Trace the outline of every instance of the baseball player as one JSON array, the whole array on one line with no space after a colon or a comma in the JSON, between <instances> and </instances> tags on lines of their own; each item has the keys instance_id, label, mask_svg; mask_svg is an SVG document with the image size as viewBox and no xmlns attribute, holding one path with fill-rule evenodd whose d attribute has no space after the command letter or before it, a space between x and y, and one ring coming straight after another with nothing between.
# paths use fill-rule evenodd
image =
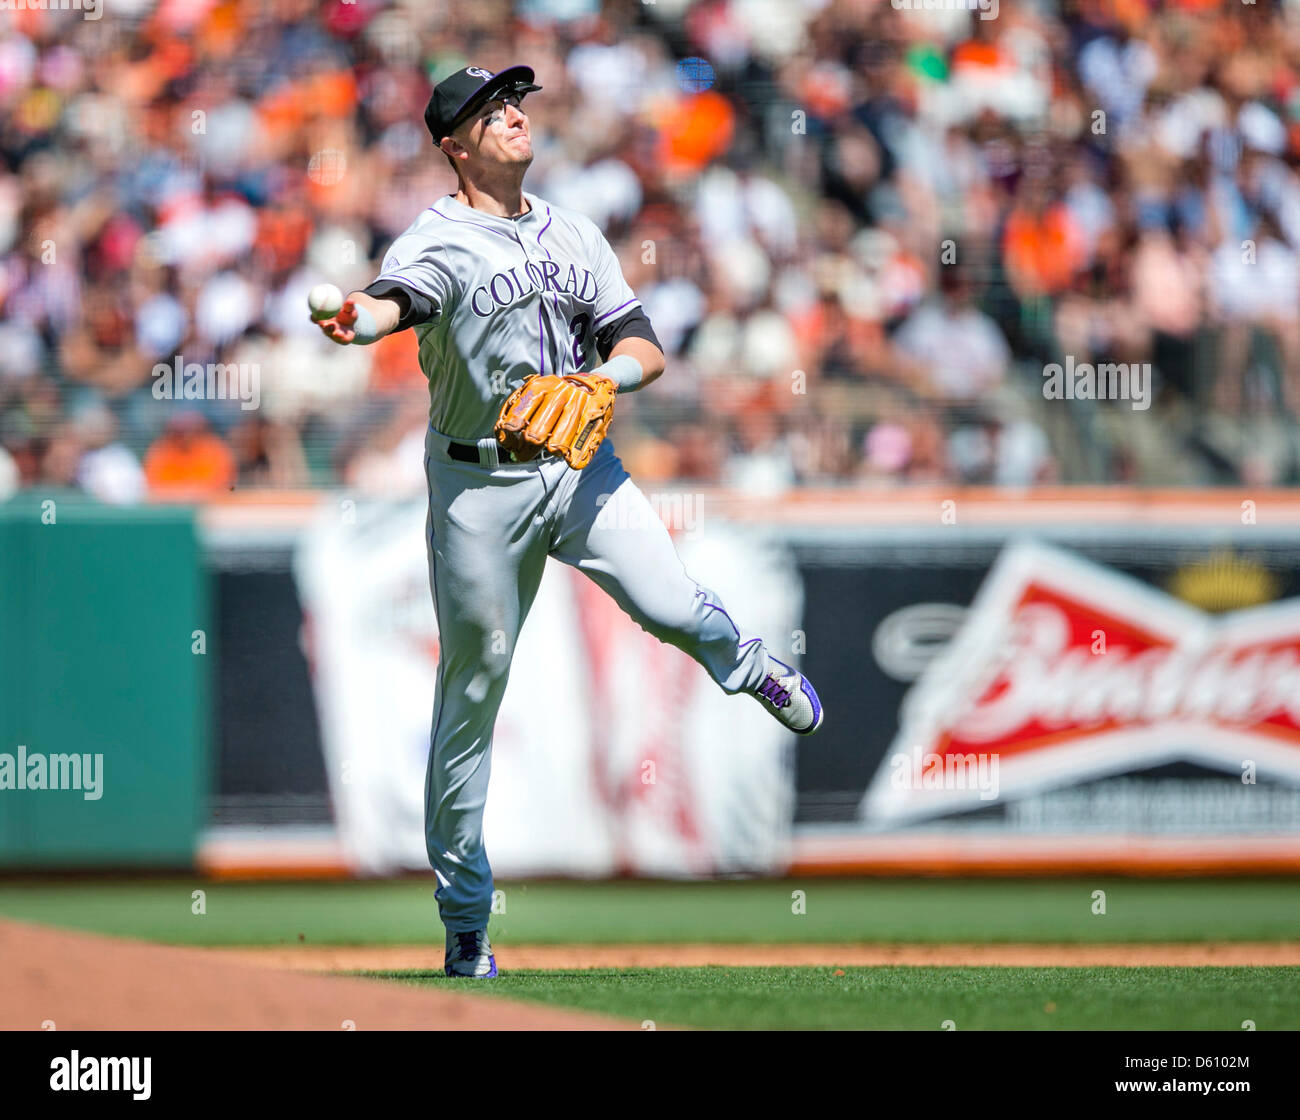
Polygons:
<instances>
[{"instance_id":1,"label":"baseball player","mask_svg":"<svg viewBox=\"0 0 1300 1120\"><path fill-rule=\"evenodd\" d=\"M426 783L426 839L446 941L446 975L485 978L498 974L486 931L494 885L481 830L494 729L518 634L533 601L548 555L578 568L608 593L644 630L690 654L727 693L750 693L791 731L807 736L823 723L822 703L806 678L741 629L714 593L688 577L666 530L603 436L617 395L636 391L662 374L666 362L653 330L609 245L592 221L521 189L533 152L523 97L540 89L529 66L513 66L496 73L471 65L436 85L424 115L433 140L458 174L458 191L433 202L392 245L373 284L349 294L338 314L318 324L338 344L369 344L394 330L414 329L431 398L425 462L430 497L427 527L429 570L441 645Z\"/></svg>"}]
</instances>

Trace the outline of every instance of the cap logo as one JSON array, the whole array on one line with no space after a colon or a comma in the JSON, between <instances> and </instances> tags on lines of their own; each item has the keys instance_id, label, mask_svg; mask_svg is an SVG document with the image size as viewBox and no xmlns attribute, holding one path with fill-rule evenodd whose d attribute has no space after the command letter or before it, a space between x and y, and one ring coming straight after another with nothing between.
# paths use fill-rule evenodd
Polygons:
<instances>
[{"instance_id":1,"label":"cap logo","mask_svg":"<svg viewBox=\"0 0 1300 1120\"><path fill-rule=\"evenodd\" d=\"M475 67L470 67L465 70L467 74L486 80L492 77L492 73L481 68Z\"/></svg>"}]
</instances>

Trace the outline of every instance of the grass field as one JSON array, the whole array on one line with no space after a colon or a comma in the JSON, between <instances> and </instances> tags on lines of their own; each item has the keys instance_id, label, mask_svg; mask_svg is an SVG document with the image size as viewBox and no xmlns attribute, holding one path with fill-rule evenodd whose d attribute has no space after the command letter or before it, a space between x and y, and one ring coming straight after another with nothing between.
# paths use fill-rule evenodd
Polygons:
<instances>
[{"instance_id":1,"label":"grass field","mask_svg":"<svg viewBox=\"0 0 1300 1120\"><path fill-rule=\"evenodd\" d=\"M1260 1030L1300 1029L1300 968L892 968L768 968L598 969L567 972L524 972L504 975L490 985L491 994L616 1015L654 1024L716 1029L1095 1030L1240 1030L1247 1019ZM418 984L452 985L458 982L422 974L390 972L368 974Z\"/></svg>"},{"instance_id":2,"label":"grass field","mask_svg":"<svg viewBox=\"0 0 1300 1120\"><path fill-rule=\"evenodd\" d=\"M1291 880L1159 881L1101 878L1051 881L889 880L732 881L715 883L502 883L504 911L492 918L495 945L745 944L799 945L862 942L936 945L950 942L1070 944L1300 941L1300 883ZM474 991L676 1026L712 1028L856 1028L947 1029L1189 1029L1239 1031L1248 1019L1260 1029L1300 1029L1300 967L776 967L643 968L512 971ZM350 883L214 883L196 879L0 881L0 916L189 946L339 946L440 945L442 935L429 882L420 880ZM435 972L366 972L403 984L452 985ZM1105 914L1093 913L1097 890L1105 891ZM796 913L794 891L803 891L806 913ZM203 914L194 913L196 890L203 890Z\"/></svg>"},{"instance_id":3,"label":"grass field","mask_svg":"<svg viewBox=\"0 0 1300 1120\"><path fill-rule=\"evenodd\" d=\"M499 883L506 913L494 915L490 929L501 943L743 942L748 943L883 941L914 943L973 942L1179 942L1300 939L1300 882L1288 880L1089 880L876 880L736 881L701 883L620 882L604 883L545 882ZM322 883L211 883L196 879L112 881L0 881L0 916L104 933L192 945L275 945L303 940L318 945L411 944L441 940L431 885L422 880ZM1093 891L1105 890L1106 914L1093 914ZM192 914L192 891L204 890L204 915ZM806 914L795 914L792 891L804 891Z\"/></svg>"}]
</instances>

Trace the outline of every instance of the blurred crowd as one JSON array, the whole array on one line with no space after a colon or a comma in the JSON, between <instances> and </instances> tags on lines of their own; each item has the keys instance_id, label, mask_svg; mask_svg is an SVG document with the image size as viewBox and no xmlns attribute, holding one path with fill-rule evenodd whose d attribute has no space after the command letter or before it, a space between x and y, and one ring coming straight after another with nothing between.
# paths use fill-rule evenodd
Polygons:
<instances>
[{"instance_id":1,"label":"blurred crowd","mask_svg":"<svg viewBox=\"0 0 1300 1120\"><path fill-rule=\"evenodd\" d=\"M343 485L380 495L421 493L426 393L409 330L368 348L331 346L307 318L306 291L327 280L349 291L373 280L387 244L456 180L433 148L420 116L433 83L464 65L530 64L545 90L526 99L537 155L524 189L589 214L609 237L670 358L664 377L620 402L613 437L627 466L642 482L692 481L775 495L799 486L965 483L1020 487L1059 481L1157 484L1300 483L1300 5L1234 0L1005 0L982 11L863 0L114 0L93 20L78 11L0 11L0 498L21 487L77 487L110 502L218 495L237 487ZM1046 399L1043 368L1065 360L1151 366L1150 402ZM241 380L208 377L200 394L161 374L190 367L253 371L255 399L227 391Z\"/></svg>"}]
</instances>

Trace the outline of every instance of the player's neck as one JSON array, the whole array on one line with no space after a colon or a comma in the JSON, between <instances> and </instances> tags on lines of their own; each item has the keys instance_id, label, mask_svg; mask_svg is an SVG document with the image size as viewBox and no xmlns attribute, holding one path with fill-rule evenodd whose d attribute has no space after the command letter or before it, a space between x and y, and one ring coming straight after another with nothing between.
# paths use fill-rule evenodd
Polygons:
<instances>
[{"instance_id":1,"label":"player's neck","mask_svg":"<svg viewBox=\"0 0 1300 1120\"><path fill-rule=\"evenodd\" d=\"M507 184L474 184L463 181L455 196L456 200L466 206L497 217L518 218L532 209L522 192L522 178Z\"/></svg>"}]
</instances>

